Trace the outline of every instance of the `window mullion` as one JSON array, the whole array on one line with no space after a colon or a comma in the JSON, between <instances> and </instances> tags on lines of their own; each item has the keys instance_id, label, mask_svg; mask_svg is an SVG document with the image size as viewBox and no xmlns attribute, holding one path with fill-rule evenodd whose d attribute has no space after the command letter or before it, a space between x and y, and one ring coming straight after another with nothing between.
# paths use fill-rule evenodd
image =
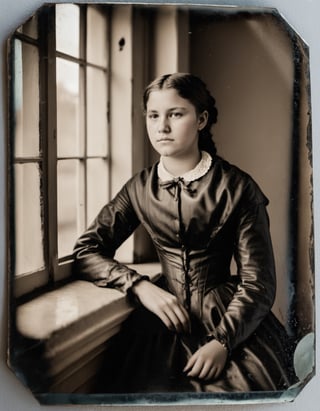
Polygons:
<instances>
[{"instance_id":1,"label":"window mullion","mask_svg":"<svg viewBox=\"0 0 320 411\"><path fill-rule=\"evenodd\" d=\"M80 18L81 18L80 25L80 56L86 63L83 68L83 82L81 83L82 87L81 91L81 95L83 98L82 104L83 116L82 115L83 122L82 126L84 131L83 140L84 144L83 148L84 152L83 171L82 177L83 187L82 195L84 196L83 200L84 204L83 216L82 217L84 221L84 226L87 227L88 211L88 191L87 186L88 182L87 175L87 168L88 146L87 142L88 136L87 113L87 5L81 10L82 12Z\"/></svg>"},{"instance_id":2,"label":"window mullion","mask_svg":"<svg viewBox=\"0 0 320 411\"><path fill-rule=\"evenodd\" d=\"M107 50L108 59L107 68L107 108L106 106L107 114L107 149L108 165L107 163L108 171L107 169L108 175L108 202L111 198L111 165L112 161L111 156L111 135L110 112L110 101L111 79L111 37L112 33L111 28L111 20L110 11L109 8L106 15L107 23L107 36L108 40L107 45L108 49Z\"/></svg>"},{"instance_id":3,"label":"window mullion","mask_svg":"<svg viewBox=\"0 0 320 411\"><path fill-rule=\"evenodd\" d=\"M55 51L56 47L55 32L55 7L51 7L49 13L45 15L43 33L46 39L46 58L44 63L46 72L46 81L44 87L44 92L46 97L43 101L47 102L44 115L45 121L45 127L43 131L42 141L45 143L43 148L46 179L46 203L45 207L46 211L46 223L45 225L47 242L46 245L46 254L50 280L54 281L57 277L58 260L57 259L58 254L57 249L57 156L57 135L56 137L57 123L56 90L56 56Z\"/></svg>"}]
</instances>

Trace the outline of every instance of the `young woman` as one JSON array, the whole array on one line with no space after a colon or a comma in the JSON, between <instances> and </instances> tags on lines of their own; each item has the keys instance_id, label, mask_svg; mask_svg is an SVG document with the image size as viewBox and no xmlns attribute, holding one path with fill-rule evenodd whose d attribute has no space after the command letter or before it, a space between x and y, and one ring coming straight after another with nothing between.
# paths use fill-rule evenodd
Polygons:
<instances>
[{"instance_id":1,"label":"young woman","mask_svg":"<svg viewBox=\"0 0 320 411\"><path fill-rule=\"evenodd\" d=\"M210 130L217 118L215 101L201 80L190 74L178 73L159 77L147 87L144 94L144 105L148 135L152 145L160 155L160 161L151 167L140 172L127 182L115 198L103 208L91 226L78 240L75 249L75 269L81 276L103 287L114 287L129 295L139 306L126 323L108 363L108 369L113 378L105 386L105 391L142 392L170 391L245 392L259 390L284 390L292 383L290 352L284 330L270 311L274 301L276 284L273 255L266 209L268 200L250 176L217 156ZM124 240L129 237L141 222L152 238L162 266L162 278L156 285L135 271L114 260L115 251ZM233 256L237 265L237 273L230 274L230 265Z\"/></svg>"}]
</instances>

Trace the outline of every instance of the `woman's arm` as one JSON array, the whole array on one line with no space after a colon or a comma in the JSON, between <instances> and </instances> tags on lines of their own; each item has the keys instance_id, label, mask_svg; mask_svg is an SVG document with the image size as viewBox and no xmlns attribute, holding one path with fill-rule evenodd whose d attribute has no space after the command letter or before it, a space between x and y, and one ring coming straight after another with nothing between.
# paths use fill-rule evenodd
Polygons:
<instances>
[{"instance_id":1,"label":"woman's arm","mask_svg":"<svg viewBox=\"0 0 320 411\"><path fill-rule=\"evenodd\" d=\"M273 304L275 295L275 274L273 253L269 231L269 221L265 206L266 201L258 189L258 197L264 201L252 202L252 197L245 199L242 203L241 211L238 215L238 225L235 244L235 257L238 267L238 274L240 278L240 283L219 324L209 337L213 338L193 354L186 365L184 370L188 376L203 379L218 378L225 366L228 356L232 349L245 340L253 333L263 319L269 312Z\"/></svg>"},{"instance_id":2,"label":"woman's arm","mask_svg":"<svg viewBox=\"0 0 320 411\"><path fill-rule=\"evenodd\" d=\"M125 265L117 262L114 258L116 250L131 234L140 223L132 205L125 185L112 202L104 206L93 223L88 229L77 241L74 251L75 262L74 267L76 273L82 278L93 282L100 287L116 288L125 293L129 291L136 296L142 305L159 317L170 330L177 332L190 332L190 320L187 312L174 295L147 281L148 277L139 274Z\"/></svg>"},{"instance_id":3,"label":"woman's arm","mask_svg":"<svg viewBox=\"0 0 320 411\"><path fill-rule=\"evenodd\" d=\"M227 307L219 325L214 332L215 337L221 342L225 344L230 351L236 346L248 338L255 330L260 323L270 311L274 302L276 286L274 259L269 229L269 219L266 210L266 204L263 202L254 203L244 198L238 220L238 226L235 244L234 256L237 264L240 281L236 292L233 298Z\"/></svg>"},{"instance_id":4,"label":"woman's arm","mask_svg":"<svg viewBox=\"0 0 320 411\"><path fill-rule=\"evenodd\" d=\"M143 277L135 271L120 263L115 260L114 256L117 249L132 233L140 223L132 206L126 185L125 185L114 199L108 204L104 206L92 224L80 237L77 241L74 250L74 271L76 275L83 279L95 282L97 286L116 288L125 293L135 282L140 281Z\"/></svg>"}]
</instances>

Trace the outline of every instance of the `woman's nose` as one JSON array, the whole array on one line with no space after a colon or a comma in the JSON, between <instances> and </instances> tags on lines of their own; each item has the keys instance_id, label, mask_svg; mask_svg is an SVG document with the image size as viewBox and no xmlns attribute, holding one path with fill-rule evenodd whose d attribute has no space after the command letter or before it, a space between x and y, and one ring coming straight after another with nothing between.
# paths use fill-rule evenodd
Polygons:
<instances>
[{"instance_id":1,"label":"woman's nose","mask_svg":"<svg viewBox=\"0 0 320 411\"><path fill-rule=\"evenodd\" d=\"M161 133L170 131L170 125L169 120L167 116L163 116L159 118L158 128L158 132Z\"/></svg>"}]
</instances>

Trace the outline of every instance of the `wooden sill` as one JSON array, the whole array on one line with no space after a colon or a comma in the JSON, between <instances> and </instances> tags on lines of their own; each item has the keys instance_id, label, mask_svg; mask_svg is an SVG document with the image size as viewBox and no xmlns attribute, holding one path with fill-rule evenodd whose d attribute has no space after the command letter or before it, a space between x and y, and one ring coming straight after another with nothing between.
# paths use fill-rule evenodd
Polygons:
<instances>
[{"instance_id":1,"label":"wooden sill","mask_svg":"<svg viewBox=\"0 0 320 411\"><path fill-rule=\"evenodd\" d=\"M85 383L84 378L94 377L83 372L73 381L72 376L80 369L90 365L92 375L96 371L92 365L95 357L103 352L109 339L119 331L122 323L128 316L133 309L125 295L115 289L100 288L89 282L77 280L58 289L44 294L18 307L16 314L16 324L18 333L27 341L31 342L26 350L18 348L19 356L15 358L13 367L18 367L18 372L26 373L25 380L30 381L31 389L38 391L57 392L65 392L67 385L72 392ZM160 271L160 263L152 263L148 264L129 265L142 275L149 275L152 281L156 279ZM22 363L34 368L28 377L28 370L20 369ZM36 381L38 376L45 372L41 381ZM36 364L31 364L33 359Z\"/></svg>"}]
</instances>

